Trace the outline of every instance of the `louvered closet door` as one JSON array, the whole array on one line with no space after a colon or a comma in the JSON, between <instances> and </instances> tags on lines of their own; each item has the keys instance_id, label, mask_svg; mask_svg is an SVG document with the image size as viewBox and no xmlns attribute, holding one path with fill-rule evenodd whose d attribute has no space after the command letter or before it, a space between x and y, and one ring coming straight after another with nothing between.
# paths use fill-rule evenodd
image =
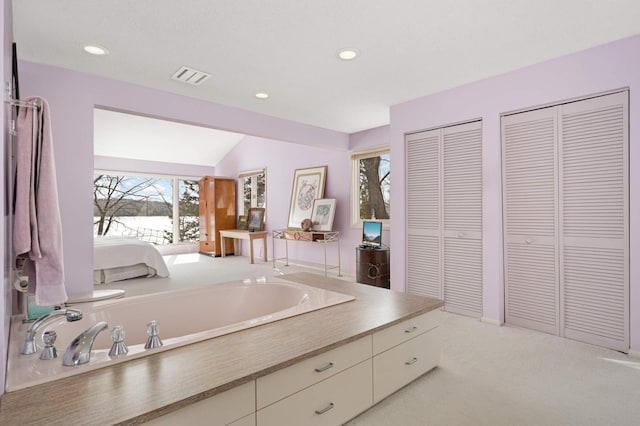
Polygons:
<instances>
[{"instance_id":1,"label":"louvered closet door","mask_svg":"<svg viewBox=\"0 0 640 426\"><path fill-rule=\"evenodd\" d=\"M560 242L561 264L561 306L564 336L620 350L629 350L629 325L628 298L629 291L628 218L628 91L560 106L561 121L560 142L560 196L561 238Z\"/></svg>"},{"instance_id":2,"label":"louvered closet door","mask_svg":"<svg viewBox=\"0 0 640 426\"><path fill-rule=\"evenodd\" d=\"M434 130L406 136L407 191L407 265L406 269L407 291L411 293L443 299L441 280L441 237L440 224L441 220L440 183L441 160L440 149L440 130Z\"/></svg>"},{"instance_id":3,"label":"louvered closet door","mask_svg":"<svg viewBox=\"0 0 640 426\"><path fill-rule=\"evenodd\" d=\"M559 296L557 240L557 187L556 178L557 150L556 111L553 107L539 110L502 117L503 161L503 184L505 256L505 320L509 323L555 334L559 334L559 313L558 306Z\"/></svg>"},{"instance_id":4,"label":"louvered closet door","mask_svg":"<svg viewBox=\"0 0 640 426\"><path fill-rule=\"evenodd\" d=\"M443 139L443 241L443 273L445 307L447 311L477 317L482 317L482 134L481 121L450 127L442 129Z\"/></svg>"}]
</instances>

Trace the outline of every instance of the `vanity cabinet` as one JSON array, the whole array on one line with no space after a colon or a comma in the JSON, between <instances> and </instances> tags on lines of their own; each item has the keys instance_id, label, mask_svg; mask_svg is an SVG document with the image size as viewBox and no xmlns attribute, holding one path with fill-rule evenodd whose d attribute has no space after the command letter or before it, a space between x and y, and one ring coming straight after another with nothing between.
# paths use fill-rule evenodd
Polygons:
<instances>
[{"instance_id":1,"label":"vanity cabinet","mask_svg":"<svg viewBox=\"0 0 640 426\"><path fill-rule=\"evenodd\" d=\"M440 356L439 326L439 311L432 311L373 334L373 404L378 402L438 365Z\"/></svg>"},{"instance_id":2,"label":"vanity cabinet","mask_svg":"<svg viewBox=\"0 0 640 426\"><path fill-rule=\"evenodd\" d=\"M205 176L199 180L199 234L200 243L199 251L204 254L215 256L221 256L221 244L219 234L220 230L236 229L236 183L234 179L228 178ZM232 239L230 244L225 244L226 254L234 254L234 244Z\"/></svg>"},{"instance_id":3,"label":"vanity cabinet","mask_svg":"<svg viewBox=\"0 0 640 426\"><path fill-rule=\"evenodd\" d=\"M286 425L334 425L341 424L368 408L372 405L372 385L371 336L367 336L263 377L256 379L257 426Z\"/></svg>"},{"instance_id":4,"label":"vanity cabinet","mask_svg":"<svg viewBox=\"0 0 640 426\"><path fill-rule=\"evenodd\" d=\"M244 384L201 401L192 404L145 423L145 425L156 426L173 426L178 424L193 425L221 426L225 425L240 426L255 426L255 380Z\"/></svg>"},{"instance_id":5,"label":"vanity cabinet","mask_svg":"<svg viewBox=\"0 0 640 426\"><path fill-rule=\"evenodd\" d=\"M291 365L238 387L178 410L148 423L157 426L178 424L250 426L282 426L293 425L327 426L343 424L438 365L440 356L439 328L440 312L435 310L410 319Z\"/></svg>"},{"instance_id":6,"label":"vanity cabinet","mask_svg":"<svg viewBox=\"0 0 640 426\"><path fill-rule=\"evenodd\" d=\"M312 386L298 392L276 403L257 411L257 426L290 426L340 425L372 406L372 362L370 358Z\"/></svg>"},{"instance_id":7,"label":"vanity cabinet","mask_svg":"<svg viewBox=\"0 0 640 426\"><path fill-rule=\"evenodd\" d=\"M371 335L305 360L263 377L258 378L256 382L256 393L257 409L263 408L299 391L339 373L361 362L371 358Z\"/></svg>"}]
</instances>

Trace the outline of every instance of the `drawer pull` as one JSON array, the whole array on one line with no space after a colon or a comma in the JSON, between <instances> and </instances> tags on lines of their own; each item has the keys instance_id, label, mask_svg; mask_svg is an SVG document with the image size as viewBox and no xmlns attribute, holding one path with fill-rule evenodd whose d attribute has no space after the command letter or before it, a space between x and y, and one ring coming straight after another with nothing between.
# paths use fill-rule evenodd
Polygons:
<instances>
[{"instance_id":1,"label":"drawer pull","mask_svg":"<svg viewBox=\"0 0 640 426\"><path fill-rule=\"evenodd\" d=\"M331 362L328 363L328 364L324 366L319 368L315 368L315 371L320 373L330 369L334 367L334 364Z\"/></svg>"},{"instance_id":2,"label":"drawer pull","mask_svg":"<svg viewBox=\"0 0 640 426\"><path fill-rule=\"evenodd\" d=\"M405 333L412 333L416 331L418 329L417 326L414 326L408 329L405 329Z\"/></svg>"},{"instance_id":3,"label":"drawer pull","mask_svg":"<svg viewBox=\"0 0 640 426\"><path fill-rule=\"evenodd\" d=\"M315 410L315 413L319 415L321 415L334 408L334 403L330 402L329 405L324 408L320 410Z\"/></svg>"},{"instance_id":4,"label":"drawer pull","mask_svg":"<svg viewBox=\"0 0 640 426\"><path fill-rule=\"evenodd\" d=\"M405 362L405 365L411 365L417 362L419 360L415 357L414 357L409 360Z\"/></svg>"}]
</instances>

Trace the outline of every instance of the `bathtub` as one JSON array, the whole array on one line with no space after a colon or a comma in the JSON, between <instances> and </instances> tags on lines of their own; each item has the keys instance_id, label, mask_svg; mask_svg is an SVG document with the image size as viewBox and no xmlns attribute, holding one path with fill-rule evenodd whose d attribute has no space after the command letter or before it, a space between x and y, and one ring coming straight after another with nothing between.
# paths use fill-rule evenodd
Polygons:
<instances>
[{"instance_id":1,"label":"bathtub","mask_svg":"<svg viewBox=\"0 0 640 426\"><path fill-rule=\"evenodd\" d=\"M193 343L354 300L352 296L279 279L274 278L228 282L205 287L146 295L93 303L77 304L72 307L83 311L83 320L67 323L63 317L40 330L36 339L39 349L37 353L21 356L20 352L29 324L22 324L22 316L13 316L10 336L6 391L12 391L108 366ZM62 358L70 342L84 330L100 321L108 322L108 328L100 333L94 343L89 363L72 367L62 366ZM110 357L108 353L112 345L111 330L118 325L123 326L126 334L125 341L130 351L125 355ZM57 334L56 344L58 358L51 360L39 360L43 346L42 333L47 330L55 330ZM155 319L159 325L159 334L164 346L154 349L143 349L147 339L147 323Z\"/></svg>"}]
</instances>

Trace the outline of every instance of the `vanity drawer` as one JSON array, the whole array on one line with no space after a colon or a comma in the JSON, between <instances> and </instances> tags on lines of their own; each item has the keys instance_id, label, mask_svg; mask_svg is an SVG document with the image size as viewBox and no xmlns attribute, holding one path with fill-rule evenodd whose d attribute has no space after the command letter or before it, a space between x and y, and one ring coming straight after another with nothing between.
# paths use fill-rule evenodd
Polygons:
<instances>
[{"instance_id":1,"label":"vanity drawer","mask_svg":"<svg viewBox=\"0 0 640 426\"><path fill-rule=\"evenodd\" d=\"M257 379L256 400L258 409L265 407L296 392L334 375L372 356L371 349L371 335L344 345L268 375Z\"/></svg>"},{"instance_id":2,"label":"vanity drawer","mask_svg":"<svg viewBox=\"0 0 640 426\"><path fill-rule=\"evenodd\" d=\"M439 327L431 330L373 357L373 402L376 403L438 365L440 357L440 350Z\"/></svg>"},{"instance_id":3,"label":"vanity drawer","mask_svg":"<svg viewBox=\"0 0 640 426\"><path fill-rule=\"evenodd\" d=\"M255 416L255 382L252 381L193 404L189 405L146 423L144 425L163 426L172 426L177 424L217 426L227 425L238 420L238 425L251 424Z\"/></svg>"},{"instance_id":4,"label":"vanity drawer","mask_svg":"<svg viewBox=\"0 0 640 426\"><path fill-rule=\"evenodd\" d=\"M370 358L344 371L290 396L257 412L257 426L299 426L340 425L372 406L372 361Z\"/></svg>"},{"instance_id":5,"label":"vanity drawer","mask_svg":"<svg viewBox=\"0 0 640 426\"><path fill-rule=\"evenodd\" d=\"M438 326L440 310L434 310L429 312L402 322L373 334L373 354L375 355L417 336L418 335L434 328Z\"/></svg>"}]
</instances>

